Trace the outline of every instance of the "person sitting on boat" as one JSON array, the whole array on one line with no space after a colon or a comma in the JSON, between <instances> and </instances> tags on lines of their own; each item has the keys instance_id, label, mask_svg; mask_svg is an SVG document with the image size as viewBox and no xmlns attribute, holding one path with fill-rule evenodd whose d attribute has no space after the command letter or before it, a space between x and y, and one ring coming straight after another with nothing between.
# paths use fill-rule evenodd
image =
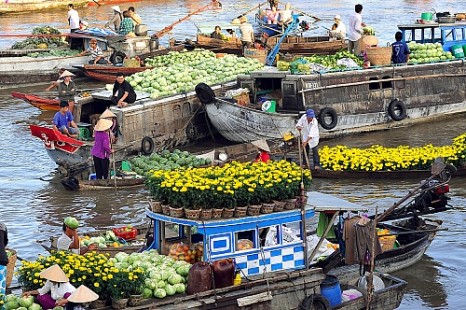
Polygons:
<instances>
[{"instance_id":1,"label":"person sitting on boat","mask_svg":"<svg viewBox=\"0 0 466 310\"><path fill-rule=\"evenodd\" d=\"M123 14L123 19L120 25L118 32L119 35L124 35L135 36L134 32L135 26L132 19L131 19L129 11L124 11Z\"/></svg>"},{"instance_id":2,"label":"person sitting on boat","mask_svg":"<svg viewBox=\"0 0 466 310\"><path fill-rule=\"evenodd\" d=\"M59 77L56 81L52 81L50 85L45 89L45 91L49 91L53 89L53 88L57 88L60 83L63 82L63 78L61 76L65 71L65 69L61 68L59 71Z\"/></svg>"},{"instance_id":3,"label":"person sitting on boat","mask_svg":"<svg viewBox=\"0 0 466 310\"><path fill-rule=\"evenodd\" d=\"M89 64L94 64L92 65L101 64L106 64L110 65L112 64L109 60L105 58L104 54L101 48L98 46L97 41L94 37L93 39L91 39L89 44L89 48L83 51L79 54L77 55L82 56L87 55L91 55L91 60L89 60Z\"/></svg>"},{"instance_id":4,"label":"person sitting on boat","mask_svg":"<svg viewBox=\"0 0 466 310\"><path fill-rule=\"evenodd\" d=\"M62 82L58 84L58 96L59 100L64 100L68 102L74 102L74 96L76 95L77 89L75 83L70 79L75 76L74 74L66 70L60 76L63 80Z\"/></svg>"},{"instance_id":5,"label":"person sitting on boat","mask_svg":"<svg viewBox=\"0 0 466 310\"><path fill-rule=\"evenodd\" d=\"M254 31L252 26L248 21L246 16L244 16L240 18L240 24L239 28L241 35L241 40L243 47L247 46L251 46L254 41Z\"/></svg>"},{"instance_id":6,"label":"person sitting on boat","mask_svg":"<svg viewBox=\"0 0 466 310\"><path fill-rule=\"evenodd\" d=\"M132 6L130 6L127 11L129 12L129 16L134 24L134 26L136 26L142 24L142 18L135 12L135 8Z\"/></svg>"},{"instance_id":7,"label":"person sitting on boat","mask_svg":"<svg viewBox=\"0 0 466 310\"><path fill-rule=\"evenodd\" d=\"M70 251L76 254L84 254L97 248L97 244L91 244L87 247L81 247L77 230L79 226L79 222L73 217L66 217L62 225L63 233L57 240L57 250L62 251Z\"/></svg>"},{"instance_id":8,"label":"person sitting on boat","mask_svg":"<svg viewBox=\"0 0 466 310\"><path fill-rule=\"evenodd\" d=\"M112 121L112 125L110 129L110 137L111 143L115 143L118 136L119 128L117 121L117 116L112 112L108 109L107 109L100 115L99 119L107 119Z\"/></svg>"},{"instance_id":9,"label":"person sitting on boat","mask_svg":"<svg viewBox=\"0 0 466 310\"><path fill-rule=\"evenodd\" d=\"M410 51L408 46L406 43L402 41L402 34L399 30L395 35L396 42L392 44L392 62L395 64L405 64L409 61L409 57Z\"/></svg>"},{"instance_id":10,"label":"person sitting on boat","mask_svg":"<svg viewBox=\"0 0 466 310\"><path fill-rule=\"evenodd\" d=\"M116 80L113 87L113 95L111 99L112 103L117 105L119 107L125 107L130 103L134 103L136 100L136 94L132 86L125 80L125 75L121 72L116 73Z\"/></svg>"},{"instance_id":11,"label":"person sitting on boat","mask_svg":"<svg viewBox=\"0 0 466 310\"><path fill-rule=\"evenodd\" d=\"M53 119L53 129L62 133L70 137L77 138L79 134L79 130L75 122L72 114L69 110L69 104L67 100L61 100L60 103L60 109L55 115Z\"/></svg>"},{"instance_id":12,"label":"person sitting on boat","mask_svg":"<svg viewBox=\"0 0 466 310\"><path fill-rule=\"evenodd\" d=\"M6 294L6 283L8 259L6 251L6 247L8 243L8 235L7 228L6 224L0 222L0 296L2 296Z\"/></svg>"},{"instance_id":13,"label":"person sitting on boat","mask_svg":"<svg viewBox=\"0 0 466 310\"><path fill-rule=\"evenodd\" d=\"M308 155L312 150L313 162L313 169L317 170L320 169L320 161L318 152L319 134L318 122L315 117L315 113L313 109L308 109L304 115L299 119L296 125L297 130L302 134L302 147L306 149ZM305 161L308 161L308 158L305 158Z\"/></svg>"},{"instance_id":14,"label":"person sitting on boat","mask_svg":"<svg viewBox=\"0 0 466 310\"><path fill-rule=\"evenodd\" d=\"M39 273L41 277L45 278L47 280L44 286L36 290L28 291L24 292L23 296L37 295L37 301L44 310L52 309L57 306L61 306L62 307L66 306L68 302L68 297L77 290L69 281L69 279L59 265L55 264Z\"/></svg>"},{"instance_id":15,"label":"person sitting on boat","mask_svg":"<svg viewBox=\"0 0 466 310\"><path fill-rule=\"evenodd\" d=\"M271 9L266 11L267 19L267 24L278 24L279 16L279 12L278 12L276 7L274 5Z\"/></svg>"},{"instance_id":16,"label":"person sitting on boat","mask_svg":"<svg viewBox=\"0 0 466 310\"><path fill-rule=\"evenodd\" d=\"M85 285L81 285L67 298L68 302L66 309L69 310L83 310L90 309L90 308L89 304L99 298L99 295L97 294L86 286Z\"/></svg>"},{"instance_id":17,"label":"person sitting on boat","mask_svg":"<svg viewBox=\"0 0 466 310\"><path fill-rule=\"evenodd\" d=\"M290 3L287 3L284 10L280 10L279 13L279 24L282 25L287 25L293 21L292 12Z\"/></svg>"},{"instance_id":18,"label":"person sitting on boat","mask_svg":"<svg viewBox=\"0 0 466 310\"><path fill-rule=\"evenodd\" d=\"M341 40L345 39L346 35L346 27L342 21L340 15L335 15L334 18L334 23L329 33L330 38Z\"/></svg>"},{"instance_id":19,"label":"person sitting on boat","mask_svg":"<svg viewBox=\"0 0 466 310\"><path fill-rule=\"evenodd\" d=\"M94 145L91 151L91 154L93 157L94 166L96 174L96 179L108 179L109 172L110 158L111 153L113 152L111 146L110 134L109 129L112 127L113 123L110 119L99 119L99 120L94 128Z\"/></svg>"},{"instance_id":20,"label":"person sitting on boat","mask_svg":"<svg viewBox=\"0 0 466 310\"><path fill-rule=\"evenodd\" d=\"M112 9L113 10L113 14L109 21L105 24L105 27L107 27L111 28L110 25L114 25L113 26L112 30L117 31L115 32L119 31L121 23L123 18L122 13L119 7L120 6L113 6Z\"/></svg>"},{"instance_id":21,"label":"person sitting on boat","mask_svg":"<svg viewBox=\"0 0 466 310\"><path fill-rule=\"evenodd\" d=\"M270 149L266 140L257 140L250 143L252 144L258 148L259 152L257 156L256 157L255 162L262 162L267 163L270 159L270 154L269 156Z\"/></svg>"},{"instance_id":22,"label":"person sitting on boat","mask_svg":"<svg viewBox=\"0 0 466 310\"><path fill-rule=\"evenodd\" d=\"M215 28L214 32L212 32L210 36L215 39L220 39L220 40L224 39L222 34L221 31L221 27L219 26L215 26Z\"/></svg>"}]
</instances>

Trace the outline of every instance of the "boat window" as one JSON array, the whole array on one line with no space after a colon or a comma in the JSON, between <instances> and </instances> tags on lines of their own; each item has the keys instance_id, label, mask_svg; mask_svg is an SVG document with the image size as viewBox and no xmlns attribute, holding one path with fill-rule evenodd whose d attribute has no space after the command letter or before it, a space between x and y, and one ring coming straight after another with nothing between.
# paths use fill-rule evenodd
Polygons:
<instances>
[{"instance_id":1,"label":"boat window","mask_svg":"<svg viewBox=\"0 0 466 310\"><path fill-rule=\"evenodd\" d=\"M257 231L255 230L250 230L246 231L243 231L235 233L235 252L239 251L243 251L255 248L257 248L257 246L256 239L257 241L256 235Z\"/></svg>"},{"instance_id":2,"label":"boat window","mask_svg":"<svg viewBox=\"0 0 466 310\"><path fill-rule=\"evenodd\" d=\"M380 83L372 82L373 83L369 83L369 90L375 90L380 89ZM378 81L378 78L376 77L373 77L369 78L369 81Z\"/></svg>"},{"instance_id":3,"label":"boat window","mask_svg":"<svg viewBox=\"0 0 466 310\"><path fill-rule=\"evenodd\" d=\"M392 81L382 81L382 89L388 88L392 88ZM391 77L389 76L385 76L381 79L391 79Z\"/></svg>"},{"instance_id":4,"label":"boat window","mask_svg":"<svg viewBox=\"0 0 466 310\"><path fill-rule=\"evenodd\" d=\"M301 221L297 221L299 222L293 222L284 224L282 227L282 244L301 242L302 238L301 237Z\"/></svg>"},{"instance_id":5,"label":"boat window","mask_svg":"<svg viewBox=\"0 0 466 310\"><path fill-rule=\"evenodd\" d=\"M261 246L268 247L277 245L281 244L281 233L280 226L272 226L260 230L259 237L259 239Z\"/></svg>"}]
</instances>

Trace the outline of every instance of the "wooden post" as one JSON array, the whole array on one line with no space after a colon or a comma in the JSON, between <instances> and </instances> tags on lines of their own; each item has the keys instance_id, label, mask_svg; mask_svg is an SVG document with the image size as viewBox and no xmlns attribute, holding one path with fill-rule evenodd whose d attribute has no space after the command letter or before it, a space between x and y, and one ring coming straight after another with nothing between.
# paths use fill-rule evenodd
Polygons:
<instances>
[{"instance_id":1,"label":"wooden post","mask_svg":"<svg viewBox=\"0 0 466 310\"><path fill-rule=\"evenodd\" d=\"M375 213L375 217L373 221L373 227L374 231L373 234L373 238L371 248L370 274L369 275L366 279L367 294L367 298L366 309L368 310L371 308L370 306L372 299L374 291L373 279L373 275L375 266L375 252L376 242L378 242L377 225L377 217L378 209L376 206Z\"/></svg>"}]
</instances>

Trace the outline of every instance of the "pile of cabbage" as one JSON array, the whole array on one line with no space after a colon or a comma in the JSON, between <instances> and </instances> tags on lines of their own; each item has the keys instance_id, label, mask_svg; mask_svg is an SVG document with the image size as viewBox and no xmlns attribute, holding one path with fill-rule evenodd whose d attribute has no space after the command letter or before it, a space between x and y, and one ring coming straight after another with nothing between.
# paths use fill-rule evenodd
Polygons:
<instances>
[{"instance_id":1,"label":"pile of cabbage","mask_svg":"<svg viewBox=\"0 0 466 310\"><path fill-rule=\"evenodd\" d=\"M137 90L149 93L152 99L186 92L193 91L196 85L202 82L209 84L217 84L235 80L238 74L243 74L263 68L263 64L256 59L239 57L235 55L227 55L218 59L215 53L205 50L197 49L193 51L179 52L170 52L166 55L158 56L152 59L146 60L146 65L155 67L132 75L125 79Z\"/></svg>"},{"instance_id":2,"label":"pile of cabbage","mask_svg":"<svg viewBox=\"0 0 466 310\"><path fill-rule=\"evenodd\" d=\"M152 250L139 253L128 254L123 252L117 253L114 258L108 259L113 262L116 268L125 268L129 270L140 268L144 270L145 280L142 292L143 298L162 298L180 293L184 293L186 289L187 276L192 265L184 261L177 261L170 257L158 254L156 250Z\"/></svg>"},{"instance_id":3,"label":"pile of cabbage","mask_svg":"<svg viewBox=\"0 0 466 310\"><path fill-rule=\"evenodd\" d=\"M35 303L34 302L34 298L33 296L23 297L17 296L13 294L9 294L4 297L4 305L3 305L5 310L42 310L42 308L39 304ZM56 310L63 310L63 307L58 307L62 309L57 309L53 308Z\"/></svg>"},{"instance_id":4,"label":"pile of cabbage","mask_svg":"<svg viewBox=\"0 0 466 310\"><path fill-rule=\"evenodd\" d=\"M444 61L455 59L451 52L447 51L444 51L441 43L425 43L423 44L412 41L412 42L407 43L409 49L411 53L409 59L408 64L426 63Z\"/></svg>"}]
</instances>

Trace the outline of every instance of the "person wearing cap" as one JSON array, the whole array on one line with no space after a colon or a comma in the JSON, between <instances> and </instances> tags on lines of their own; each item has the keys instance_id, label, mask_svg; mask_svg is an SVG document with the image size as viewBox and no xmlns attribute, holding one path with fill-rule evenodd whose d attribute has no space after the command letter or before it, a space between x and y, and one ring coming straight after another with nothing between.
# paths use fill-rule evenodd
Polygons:
<instances>
[{"instance_id":1,"label":"person wearing cap","mask_svg":"<svg viewBox=\"0 0 466 310\"><path fill-rule=\"evenodd\" d=\"M0 222L0 296L5 295L6 291L6 279L7 271L8 259L6 251L6 247L8 243L8 236L7 227L5 223Z\"/></svg>"},{"instance_id":2,"label":"person wearing cap","mask_svg":"<svg viewBox=\"0 0 466 310\"><path fill-rule=\"evenodd\" d=\"M250 143L257 147L259 152L257 156L256 157L255 162L262 162L267 163L270 159L270 154L269 156L270 149L266 140L257 140Z\"/></svg>"},{"instance_id":3,"label":"person wearing cap","mask_svg":"<svg viewBox=\"0 0 466 310\"><path fill-rule=\"evenodd\" d=\"M76 94L77 89L75 84L71 79L74 75L74 74L66 70L65 70L63 74L59 77L63 79L63 81L62 82L58 84L58 94L59 100L64 100L69 102L72 101L74 102L74 97Z\"/></svg>"},{"instance_id":4,"label":"person wearing cap","mask_svg":"<svg viewBox=\"0 0 466 310\"><path fill-rule=\"evenodd\" d=\"M23 296L37 295L37 301L41 306L45 310L52 309L57 306L65 306L68 302L68 297L77 290L70 282L69 284L69 279L59 265L56 264L40 272L40 276L47 280L44 286L36 290L28 291L24 292Z\"/></svg>"},{"instance_id":5,"label":"person wearing cap","mask_svg":"<svg viewBox=\"0 0 466 310\"><path fill-rule=\"evenodd\" d=\"M112 9L113 10L113 14L109 21L105 24L105 27L107 27L111 28L110 25L114 25L113 26L112 30L117 31L120 29L120 25L123 18L122 13L119 7L120 6L113 6Z\"/></svg>"},{"instance_id":6,"label":"person wearing cap","mask_svg":"<svg viewBox=\"0 0 466 310\"><path fill-rule=\"evenodd\" d=\"M136 26L142 24L142 18L135 12L135 8L132 6L130 6L127 11L128 11L129 16L133 22L134 26Z\"/></svg>"},{"instance_id":7,"label":"person wearing cap","mask_svg":"<svg viewBox=\"0 0 466 310\"><path fill-rule=\"evenodd\" d=\"M89 309L89 304L99 298L99 295L97 294L86 286L85 285L81 285L67 298L68 302L67 306L67 310L82 310Z\"/></svg>"},{"instance_id":8,"label":"person wearing cap","mask_svg":"<svg viewBox=\"0 0 466 310\"><path fill-rule=\"evenodd\" d=\"M247 47L251 46L254 41L254 31L252 26L248 21L246 16L242 16L240 19L240 24L239 28L241 35L241 40L243 47L243 48L247 46Z\"/></svg>"},{"instance_id":9,"label":"person wearing cap","mask_svg":"<svg viewBox=\"0 0 466 310\"><path fill-rule=\"evenodd\" d=\"M345 39L346 35L346 27L342 21L340 15L335 15L334 18L334 23L329 33L330 38L341 40Z\"/></svg>"},{"instance_id":10,"label":"person wearing cap","mask_svg":"<svg viewBox=\"0 0 466 310\"><path fill-rule=\"evenodd\" d=\"M79 237L77 231L79 226L79 222L73 217L66 217L62 225L63 233L57 240L57 249L60 251L70 251L76 254L84 254L97 248L97 245L91 244L87 247L80 247Z\"/></svg>"},{"instance_id":11,"label":"person wearing cap","mask_svg":"<svg viewBox=\"0 0 466 310\"><path fill-rule=\"evenodd\" d=\"M317 170L320 169L320 161L318 153L319 133L318 122L315 117L315 113L313 109L308 109L304 115L297 121L296 127L302 137L302 147L307 149L308 155L312 150L313 164L312 170L313 169Z\"/></svg>"},{"instance_id":12,"label":"person wearing cap","mask_svg":"<svg viewBox=\"0 0 466 310\"><path fill-rule=\"evenodd\" d=\"M79 53L79 56L90 55L91 57L91 61L90 59L89 64L94 64L92 65L101 64L113 64L108 60L106 59L102 50L99 46L98 47L97 41L94 37L93 39L91 39L89 44L89 48Z\"/></svg>"},{"instance_id":13,"label":"person wearing cap","mask_svg":"<svg viewBox=\"0 0 466 310\"><path fill-rule=\"evenodd\" d=\"M112 125L109 131L110 133L110 139L111 143L115 143L116 139L118 136L119 128L117 120L117 116L112 112L108 109L107 109L100 115L99 119L108 119L112 121Z\"/></svg>"},{"instance_id":14,"label":"person wearing cap","mask_svg":"<svg viewBox=\"0 0 466 310\"><path fill-rule=\"evenodd\" d=\"M63 99L60 103L60 109L55 115L52 122L53 124L53 129L71 137L78 138L79 130L76 123L74 122L74 118L72 114L69 110L69 102Z\"/></svg>"},{"instance_id":15,"label":"person wearing cap","mask_svg":"<svg viewBox=\"0 0 466 310\"><path fill-rule=\"evenodd\" d=\"M134 103L136 100L136 94L132 86L125 79L125 75L121 72L116 73L116 80L113 87L113 95L110 100L119 107L125 107L130 103Z\"/></svg>"},{"instance_id":16,"label":"person wearing cap","mask_svg":"<svg viewBox=\"0 0 466 310\"><path fill-rule=\"evenodd\" d=\"M222 40L224 38L221 32L221 27L219 26L215 26L214 32L211 33L210 37L215 39L219 39Z\"/></svg>"},{"instance_id":17,"label":"person wearing cap","mask_svg":"<svg viewBox=\"0 0 466 310\"><path fill-rule=\"evenodd\" d=\"M93 161L97 179L108 179L110 159L110 156L112 152L110 138L110 134L109 129L112 127L113 123L112 121L108 119L103 118L99 120L94 128L94 145L91 151L91 155L93 156Z\"/></svg>"},{"instance_id":18,"label":"person wearing cap","mask_svg":"<svg viewBox=\"0 0 466 310\"><path fill-rule=\"evenodd\" d=\"M120 27L118 31L116 32L120 35L125 35L135 36L134 32L135 28L135 25L133 21L130 16L132 14L128 11L124 11L123 14L123 19L120 25Z\"/></svg>"}]
</instances>

